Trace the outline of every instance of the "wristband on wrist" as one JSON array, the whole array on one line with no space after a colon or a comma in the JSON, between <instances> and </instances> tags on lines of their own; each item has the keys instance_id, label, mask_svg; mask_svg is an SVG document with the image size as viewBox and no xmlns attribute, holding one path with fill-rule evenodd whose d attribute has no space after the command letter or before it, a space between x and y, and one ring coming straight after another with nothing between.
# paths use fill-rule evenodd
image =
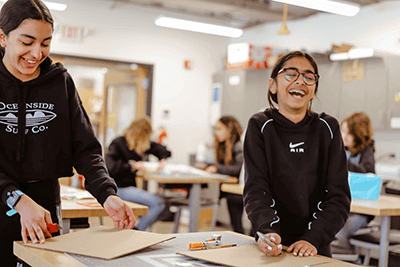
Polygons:
<instances>
[{"instance_id":1,"label":"wristband on wrist","mask_svg":"<svg viewBox=\"0 0 400 267\"><path fill-rule=\"evenodd\" d=\"M23 195L25 194L19 190L14 190L16 191L9 192L7 193L8 197L6 203L7 201L7 205L12 209L8 211L7 210L6 214L11 217L12 216L16 214L17 212L14 208L21 198L22 194Z\"/></svg>"}]
</instances>

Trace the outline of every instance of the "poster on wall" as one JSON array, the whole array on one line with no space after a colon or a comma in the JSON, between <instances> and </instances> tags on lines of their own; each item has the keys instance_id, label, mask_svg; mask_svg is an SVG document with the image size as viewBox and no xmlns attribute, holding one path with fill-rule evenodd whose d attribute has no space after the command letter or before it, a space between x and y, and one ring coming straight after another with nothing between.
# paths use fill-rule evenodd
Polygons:
<instances>
[{"instance_id":1,"label":"poster on wall","mask_svg":"<svg viewBox=\"0 0 400 267\"><path fill-rule=\"evenodd\" d=\"M362 61L355 60L352 62L347 62L343 63L343 82L351 82L360 81L364 80L364 62Z\"/></svg>"},{"instance_id":2,"label":"poster on wall","mask_svg":"<svg viewBox=\"0 0 400 267\"><path fill-rule=\"evenodd\" d=\"M255 46L250 44L244 43L240 43L236 44L231 44L228 46L227 63L227 67L229 70L246 69L264 69L274 64L275 63L270 60L274 60L272 48L267 46Z\"/></svg>"},{"instance_id":3,"label":"poster on wall","mask_svg":"<svg viewBox=\"0 0 400 267\"><path fill-rule=\"evenodd\" d=\"M222 84L220 83L215 83L213 84L212 85L212 98L210 108L210 125L213 127L217 121L218 121L221 116L221 106L222 88Z\"/></svg>"}]
</instances>

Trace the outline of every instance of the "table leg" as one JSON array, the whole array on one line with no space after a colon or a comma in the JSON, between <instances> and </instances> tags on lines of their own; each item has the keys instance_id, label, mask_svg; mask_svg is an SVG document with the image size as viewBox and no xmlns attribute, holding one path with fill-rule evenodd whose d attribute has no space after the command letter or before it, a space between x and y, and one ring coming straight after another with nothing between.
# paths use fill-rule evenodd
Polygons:
<instances>
[{"instance_id":1,"label":"table leg","mask_svg":"<svg viewBox=\"0 0 400 267\"><path fill-rule=\"evenodd\" d=\"M190 191L190 196L189 203L190 213L189 232L197 232L199 227L199 219L201 200L201 184L199 183L193 183L191 188Z\"/></svg>"},{"instance_id":2,"label":"table leg","mask_svg":"<svg viewBox=\"0 0 400 267\"><path fill-rule=\"evenodd\" d=\"M60 232L61 235L66 234L68 234L70 231L70 219L68 218L66 219L62 219L62 225L61 225L63 228Z\"/></svg>"},{"instance_id":3,"label":"table leg","mask_svg":"<svg viewBox=\"0 0 400 267\"><path fill-rule=\"evenodd\" d=\"M389 245L389 239L390 221L390 217L388 216L382 216L381 228L380 247L380 252L379 267L387 267L388 265L388 261L389 253L388 249Z\"/></svg>"}]
</instances>

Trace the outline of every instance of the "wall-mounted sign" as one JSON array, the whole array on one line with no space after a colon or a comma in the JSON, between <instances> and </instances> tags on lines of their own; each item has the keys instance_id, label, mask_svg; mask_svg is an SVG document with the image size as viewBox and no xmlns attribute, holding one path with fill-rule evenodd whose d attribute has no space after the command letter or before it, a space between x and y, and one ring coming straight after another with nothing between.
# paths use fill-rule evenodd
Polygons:
<instances>
[{"instance_id":1,"label":"wall-mounted sign","mask_svg":"<svg viewBox=\"0 0 400 267\"><path fill-rule=\"evenodd\" d=\"M397 92L394 97L394 101L397 103L399 103L400 101L400 92Z\"/></svg>"},{"instance_id":2,"label":"wall-mounted sign","mask_svg":"<svg viewBox=\"0 0 400 267\"><path fill-rule=\"evenodd\" d=\"M364 78L364 61L355 60L352 62L347 62L343 63L343 73L342 78L343 76L343 81L345 82L362 81Z\"/></svg>"},{"instance_id":3,"label":"wall-mounted sign","mask_svg":"<svg viewBox=\"0 0 400 267\"><path fill-rule=\"evenodd\" d=\"M240 76L236 75L231 75L231 77L230 75L228 79L229 85L230 85L234 86L239 84L240 82Z\"/></svg>"},{"instance_id":4,"label":"wall-mounted sign","mask_svg":"<svg viewBox=\"0 0 400 267\"><path fill-rule=\"evenodd\" d=\"M267 68L271 65L270 61L272 54L272 47L258 47L245 43L239 43L237 44L230 44L228 47L227 65L228 69L232 70L237 69L245 69L249 68L254 69L263 69Z\"/></svg>"},{"instance_id":5,"label":"wall-mounted sign","mask_svg":"<svg viewBox=\"0 0 400 267\"><path fill-rule=\"evenodd\" d=\"M82 42L84 37L88 34L88 29L78 26L62 25L60 28L59 33L60 31L60 38L62 41L75 42Z\"/></svg>"},{"instance_id":6,"label":"wall-mounted sign","mask_svg":"<svg viewBox=\"0 0 400 267\"><path fill-rule=\"evenodd\" d=\"M398 117L392 117L390 121L390 127L393 129L400 129L400 118Z\"/></svg>"},{"instance_id":7,"label":"wall-mounted sign","mask_svg":"<svg viewBox=\"0 0 400 267\"><path fill-rule=\"evenodd\" d=\"M215 83L213 84L212 85L212 99L210 107L209 112L210 125L213 127L217 121L218 121L221 116L221 100L223 87L221 83Z\"/></svg>"}]
</instances>

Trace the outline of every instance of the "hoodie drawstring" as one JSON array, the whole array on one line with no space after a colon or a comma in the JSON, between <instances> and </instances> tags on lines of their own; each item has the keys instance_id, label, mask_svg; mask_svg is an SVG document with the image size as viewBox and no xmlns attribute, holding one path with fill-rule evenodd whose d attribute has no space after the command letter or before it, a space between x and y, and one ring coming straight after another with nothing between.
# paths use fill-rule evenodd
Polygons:
<instances>
[{"instance_id":1,"label":"hoodie drawstring","mask_svg":"<svg viewBox=\"0 0 400 267\"><path fill-rule=\"evenodd\" d=\"M19 162L23 159L24 153L25 141L25 137L26 115L26 107L27 89L28 89L26 85L21 88L17 82L16 83L17 88L18 114L18 137L17 150L16 161Z\"/></svg>"}]
</instances>

